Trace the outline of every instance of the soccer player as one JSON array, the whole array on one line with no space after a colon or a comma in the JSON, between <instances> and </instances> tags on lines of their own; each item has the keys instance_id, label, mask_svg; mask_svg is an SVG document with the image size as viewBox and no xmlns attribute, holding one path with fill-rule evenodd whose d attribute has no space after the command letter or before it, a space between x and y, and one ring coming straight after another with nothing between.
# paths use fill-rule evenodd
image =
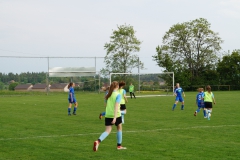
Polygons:
<instances>
[{"instance_id":1,"label":"soccer player","mask_svg":"<svg viewBox=\"0 0 240 160\"><path fill-rule=\"evenodd\" d=\"M206 111L204 109L203 92L205 90L202 88L198 88L199 93L197 94L196 99L196 104L198 107L198 109L194 112L194 116L196 116L198 112L200 112L201 109L203 109L204 118L206 118Z\"/></svg>"},{"instance_id":2,"label":"soccer player","mask_svg":"<svg viewBox=\"0 0 240 160\"><path fill-rule=\"evenodd\" d=\"M128 101L127 100L126 93L125 89L122 88L124 88L126 83L122 81L122 82L119 83L119 92L121 96L120 108L122 117L122 124L124 124L124 116L127 112L126 108L126 104Z\"/></svg>"},{"instance_id":3,"label":"soccer player","mask_svg":"<svg viewBox=\"0 0 240 160\"><path fill-rule=\"evenodd\" d=\"M100 144L110 133L112 129L112 125L118 126L117 127L117 150L126 149L126 147L122 147L121 142L122 144L122 121L120 109L121 96L118 91L119 85L120 84L116 81L113 81L110 86L110 88L108 93L106 96L107 103L106 107L105 122L105 132L102 133L98 139L99 140L94 141L93 150L93 151L97 151Z\"/></svg>"},{"instance_id":4,"label":"soccer player","mask_svg":"<svg viewBox=\"0 0 240 160\"><path fill-rule=\"evenodd\" d=\"M211 115L212 111L212 103L216 104L216 102L214 96L215 95L211 92L211 88L209 84L206 88L207 91L203 93L205 94L203 94L204 104L208 120L210 120Z\"/></svg>"},{"instance_id":5,"label":"soccer player","mask_svg":"<svg viewBox=\"0 0 240 160\"><path fill-rule=\"evenodd\" d=\"M72 104L74 103L75 106L74 107L73 115L76 115L76 111L77 111L78 104L75 97L74 91L75 83L71 82L68 84L69 93L68 98L69 104L68 111L68 115L71 116L71 112Z\"/></svg>"},{"instance_id":6,"label":"soccer player","mask_svg":"<svg viewBox=\"0 0 240 160\"><path fill-rule=\"evenodd\" d=\"M136 98L134 92L134 85L132 83L129 85L129 89L131 100L132 98L133 95L136 100Z\"/></svg>"},{"instance_id":7,"label":"soccer player","mask_svg":"<svg viewBox=\"0 0 240 160\"><path fill-rule=\"evenodd\" d=\"M105 92L104 100L105 106L106 108L106 99L105 98L109 91L109 86L103 89ZM102 119L103 115L104 117L106 112L105 111L101 113L100 112L99 119Z\"/></svg>"},{"instance_id":8,"label":"soccer player","mask_svg":"<svg viewBox=\"0 0 240 160\"><path fill-rule=\"evenodd\" d=\"M181 103L182 101L181 110L185 109L184 108L184 100L182 96L182 94L185 98L185 94L183 90L180 86L179 83L176 83L176 89L174 91L174 95L176 96L174 106L173 104L172 110L173 112L175 108L179 100Z\"/></svg>"}]
</instances>

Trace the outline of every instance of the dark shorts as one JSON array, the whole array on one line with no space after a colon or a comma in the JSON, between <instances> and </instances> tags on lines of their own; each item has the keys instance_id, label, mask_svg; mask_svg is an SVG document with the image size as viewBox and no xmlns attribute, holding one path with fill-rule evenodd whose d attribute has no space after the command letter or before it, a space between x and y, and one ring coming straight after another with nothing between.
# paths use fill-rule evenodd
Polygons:
<instances>
[{"instance_id":1,"label":"dark shorts","mask_svg":"<svg viewBox=\"0 0 240 160\"><path fill-rule=\"evenodd\" d=\"M72 102L71 102L71 98L68 98L69 103L73 103L75 104L77 102L75 98L74 97Z\"/></svg>"},{"instance_id":2,"label":"dark shorts","mask_svg":"<svg viewBox=\"0 0 240 160\"><path fill-rule=\"evenodd\" d=\"M113 118L105 118L105 126L109 126L114 124L110 123L112 122ZM117 117L115 124L115 126L117 126L122 123L122 118L121 117Z\"/></svg>"},{"instance_id":3,"label":"dark shorts","mask_svg":"<svg viewBox=\"0 0 240 160\"><path fill-rule=\"evenodd\" d=\"M204 107L207 108L212 108L212 102L204 102Z\"/></svg>"},{"instance_id":4,"label":"dark shorts","mask_svg":"<svg viewBox=\"0 0 240 160\"><path fill-rule=\"evenodd\" d=\"M126 109L126 105L124 104L120 104L120 110L125 110Z\"/></svg>"}]
</instances>

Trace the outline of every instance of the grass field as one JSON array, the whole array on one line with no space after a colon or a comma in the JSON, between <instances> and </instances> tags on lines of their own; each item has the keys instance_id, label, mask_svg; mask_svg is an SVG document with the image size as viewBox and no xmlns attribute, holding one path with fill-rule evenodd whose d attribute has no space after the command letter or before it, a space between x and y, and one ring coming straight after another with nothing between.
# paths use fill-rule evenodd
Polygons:
<instances>
[{"instance_id":1,"label":"grass field","mask_svg":"<svg viewBox=\"0 0 240 160\"><path fill-rule=\"evenodd\" d=\"M79 103L79 107L76 116L67 116L67 94L55 93L48 95L0 96L0 160L85 160L89 159L94 160L104 160L109 159L128 160L179 159L240 159L240 109L239 105L240 91L233 92L228 91L224 92L214 92L217 104L214 106L212 116L210 121L203 118L203 114L201 111L195 118L193 114L196 109L195 100L196 92L186 92L185 103L185 110L181 111L179 103L174 111L170 111L175 100L173 96L130 99L127 105L127 113L123 127L123 146L127 146L127 150L116 150L116 130L115 126L112 133L101 143L97 152L92 151L93 142L97 139L104 130L104 119L100 120L98 118L99 113L104 110L104 105L103 94L77 92L76 97Z\"/></svg>"}]
</instances>

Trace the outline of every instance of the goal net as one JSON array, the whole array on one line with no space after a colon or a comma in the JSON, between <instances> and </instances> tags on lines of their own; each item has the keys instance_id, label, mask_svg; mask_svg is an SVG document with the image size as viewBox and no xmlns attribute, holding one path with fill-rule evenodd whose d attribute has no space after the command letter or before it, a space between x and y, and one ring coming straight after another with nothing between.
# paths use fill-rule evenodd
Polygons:
<instances>
[{"instance_id":1,"label":"goal net","mask_svg":"<svg viewBox=\"0 0 240 160\"><path fill-rule=\"evenodd\" d=\"M163 72L159 73L110 73L110 85L112 81L119 81L117 82L124 81L126 84L125 89L128 93L129 91L129 85L132 83L134 86L134 92L137 93L136 97L141 97L160 96L173 95L174 87L174 72Z\"/></svg>"}]
</instances>

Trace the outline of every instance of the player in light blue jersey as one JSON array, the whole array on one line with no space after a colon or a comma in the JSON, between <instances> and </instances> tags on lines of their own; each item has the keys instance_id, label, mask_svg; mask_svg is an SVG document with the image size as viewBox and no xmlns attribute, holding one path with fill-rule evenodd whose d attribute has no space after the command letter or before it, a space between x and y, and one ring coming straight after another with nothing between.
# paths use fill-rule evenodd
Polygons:
<instances>
[{"instance_id":1,"label":"player in light blue jersey","mask_svg":"<svg viewBox=\"0 0 240 160\"><path fill-rule=\"evenodd\" d=\"M182 98L186 96L185 95L185 94L183 90L180 86L179 83L176 83L176 87L174 91L174 95L176 96L174 106L173 104L172 110L174 111L175 108L179 100L182 104L181 107L181 110L185 109L184 108L184 99ZM183 94L183 97L182 96Z\"/></svg>"},{"instance_id":2,"label":"player in light blue jersey","mask_svg":"<svg viewBox=\"0 0 240 160\"><path fill-rule=\"evenodd\" d=\"M200 112L201 108L203 110L204 118L208 118L206 116L206 111L204 109L204 102L203 98L204 90L203 88L198 88L198 92L199 91L196 97L196 104L198 107L198 109L194 112L194 116L197 116L197 113Z\"/></svg>"},{"instance_id":3,"label":"player in light blue jersey","mask_svg":"<svg viewBox=\"0 0 240 160\"><path fill-rule=\"evenodd\" d=\"M105 88L104 86L103 91L105 91L104 101L105 105L106 108L106 102L107 104L106 99L107 98L105 98L109 91L109 87L110 89L109 85L108 87ZM106 113L105 111L103 112L101 112L99 116L99 119L102 119L103 115L104 117Z\"/></svg>"},{"instance_id":4,"label":"player in light blue jersey","mask_svg":"<svg viewBox=\"0 0 240 160\"><path fill-rule=\"evenodd\" d=\"M74 89L75 83L71 82L68 84L69 93L68 98L69 104L68 111L68 115L71 116L71 110L72 104L73 102L75 106L74 107L73 115L76 115L76 113L78 105L77 101L75 97Z\"/></svg>"}]
</instances>

